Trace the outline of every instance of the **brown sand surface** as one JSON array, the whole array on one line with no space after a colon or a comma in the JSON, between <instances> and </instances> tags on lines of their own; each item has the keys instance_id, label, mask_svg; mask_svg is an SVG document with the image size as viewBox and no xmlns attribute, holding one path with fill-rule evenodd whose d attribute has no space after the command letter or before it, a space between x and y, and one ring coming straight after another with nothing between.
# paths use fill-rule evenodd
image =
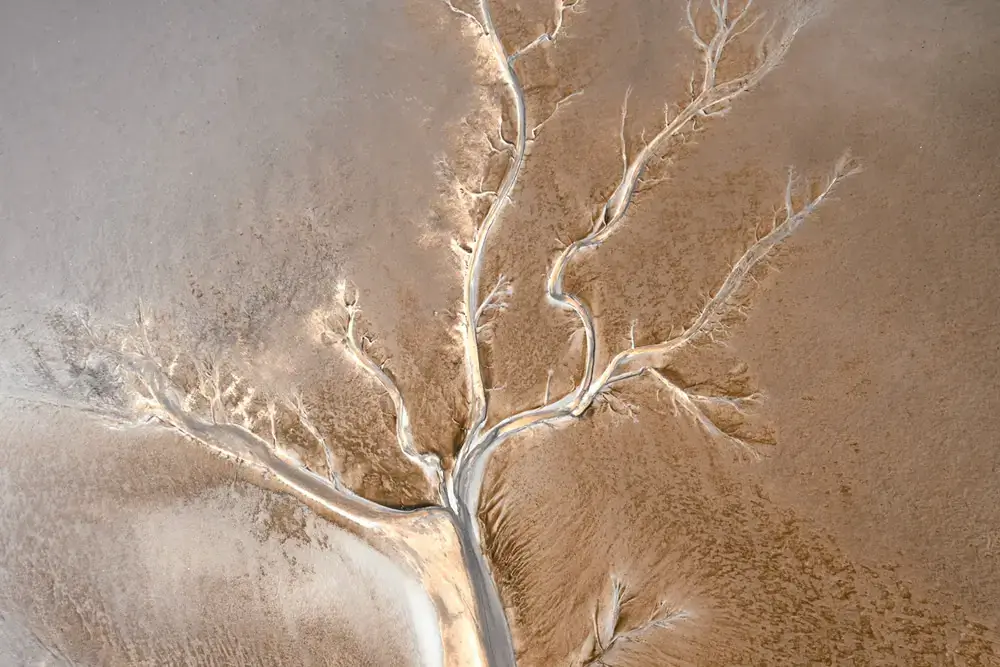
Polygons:
<instances>
[{"instance_id":1,"label":"brown sand surface","mask_svg":"<svg viewBox=\"0 0 1000 667\"><path fill-rule=\"evenodd\" d=\"M835 0L799 34L786 62L720 120L712 120L655 171L666 180L639 193L623 230L572 269L566 283L589 299L597 316L601 358L626 345L633 320L639 344L663 338L691 318L782 199L787 167L818 182L846 148L865 166L793 237L747 298L747 313L724 345L702 346L670 368L684 382L763 391L766 401L752 425L765 441L762 462L736 461L732 449L679 416L646 379L623 389L570 428L534 431L509 443L493 462L486 495L502 500L483 519L523 665L572 664L616 578L634 595L621 622L639 627L659 600L678 609L678 621L621 651L615 665L1000 665L1000 528L997 377L1000 366L997 181L1000 6L984 0L892 2ZM179 7L147 15L117 1L79 17L45 4L2 11L5 87L0 155L4 263L0 267L5 357L27 365L23 342L51 337L52 313L85 303L104 324L125 320L139 297L156 309L178 345L212 350L238 339L262 384L305 386L319 419L356 469L351 485L380 501L414 502L424 493L393 454L391 406L312 340L304 323L342 277L356 283L379 357L390 357L423 446L447 454L464 415L461 356L450 334L461 281L447 241L465 222L454 184L494 186L504 161L479 159L507 101L458 16L431 0L390 8L257 1L249 7ZM65 412L6 403L0 457L0 660L90 664L415 664L415 637L404 602L408 583L368 549L286 498L239 479L238 470L181 439L107 430ZM695 62L678 3L590 2L582 14L568 14L564 37L518 63L534 126L568 94L583 90L542 128L493 243L486 276L502 271L514 281L511 308L495 322L487 352L493 419L539 403L551 372L551 391L566 391L579 374L582 341L573 321L544 302L544 275L561 243L582 233L620 176L619 113L629 84L628 148L635 152L662 121L662 104L680 101ZM551 24L551 2L496 3L496 22L508 46L524 45Z\"/></svg>"},{"instance_id":2,"label":"brown sand surface","mask_svg":"<svg viewBox=\"0 0 1000 667\"><path fill-rule=\"evenodd\" d=\"M725 353L710 349L676 369L691 382L703 382L745 360L754 385L764 391L777 445L762 464L719 464L719 444L664 422L648 395L638 400L638 428L603 416L579 431L535 436L524 454L511 450L495 474L509 508L497 528L496 555L511 571L504 583L518 610L527 664L548 664L576 650L612 572L640 588L637 616L664 592L694 611L689 635L675 644L667 636L632 664L842 664L997 664L994 629L998 619L996 392L999 300L992 289L997 242L995 106L999 90L994 69L999 14L984 3L837 3L803 32L787 63L719 126L712 126L668 171L671 180L639 198L630 226L575 275L604 319L607 345L623 345L632 319L647 342L694 312L747 242L747 229L780 202L784 168L792 164L804 175L818 176L848 146L866 167L788 246ZM633 82L638 119L648 105L651 126L664 93L648 82L680 69L672 47L648 46L663 23L638 19L618 25L609 18L600 48L580 45L579 60L616 63L603 81L608 97L579 103L604 111L592 141L567 128L546 154L574 156L536 185L545 203L522 214L543 220L529 260L519 248L517 260L542 268L557 236L586 221L587 198L573 195L614 179L617 108L611 89ZM496 350L521 345L527 331L547 342L536 346L539 362L562 373L565 327L557 315L540 333L536 312L507 317ZM500 382L518 401L538 391L545 375L515 363ZM577 611L568 617L549 610L566 599ZM563 66L577 63L570 40ZM531 226L505 228L519 239ZM972 636L984 644L961 649ZM667 56L650 60L650 47ZM580 182L583 170L597 180Z\"/></svg>"}]
</instances>

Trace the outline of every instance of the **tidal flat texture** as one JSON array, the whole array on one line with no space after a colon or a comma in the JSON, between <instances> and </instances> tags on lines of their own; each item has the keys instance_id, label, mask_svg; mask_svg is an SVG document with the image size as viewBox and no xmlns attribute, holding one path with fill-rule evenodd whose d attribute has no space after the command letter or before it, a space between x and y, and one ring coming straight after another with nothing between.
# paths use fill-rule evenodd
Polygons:
<instances>
[{"instance_id":1,"label":"tidal flat texture","mask_svg":"<svg viewBox=\"0 0 1000 667\"><path fill-rule=\"evenodd\" d=\"M103 0L79 9L48 1L0 7L0 575L0 665L619 665L1000 665L1000 334L996 280L1000 250L1000 71L1000 5L986 0L739 2L556 1L242 2L156 4Z\"/></svg>"}]
</instances>

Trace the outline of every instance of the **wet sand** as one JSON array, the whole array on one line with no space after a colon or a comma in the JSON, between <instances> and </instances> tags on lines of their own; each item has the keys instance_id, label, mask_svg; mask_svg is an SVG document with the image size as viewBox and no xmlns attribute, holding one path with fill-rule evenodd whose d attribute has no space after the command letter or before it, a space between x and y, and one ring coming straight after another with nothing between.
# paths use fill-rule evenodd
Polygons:
<instances>
[{"instance_id":1,"label":"wet sand","mask_svg":"<svg viewBox=\"0 0 1000 667\"><path fill-rule=\"evenodd\" d=\"M775 439L760 463L741 462L683 418L645 381L619 395L636 407L637 423L611 402L569 429L532 432L505 445L487 480L503 511L486 515L485 527L523 665L571 664L614 574L636 594L622 621L637 624L660 598L686 612L684 619L621 656L620 664L998 664L1000 516L997 501L997 296L991 288L998 242L995 104L998 11L988 2L867 3L841 0L802 32L781 69L678 152L664 182L638 194L625 229L566 278L595 307L602 353L626 344L633 319L641 341L653 341L694 314L781 198L788 166L820 179L846 147L866 166L791 241L750 301L726 348L708 346L677 365L679 377L698 383L735 369L766 396L760 422ZM446 239L462 221L435 172L445 153L469 170L504 92L474 65L476 39L439 3L416 2L405 11L260 4L204 16L179 8L159 22L114 3L79 18L48 8L4 10L9 87L23 94L4 99L3 266L3 325L45 340L51 323L35 315L85 302L106 322L121 321L139 297L166 313L182 344L246 343L267 381L308 383L323 400L320 419L359 470L353 482L370 497L404 503L420 497L393 451L388 401L358 385L346 364L311 343L301 323L343 276L358 284L368 325L408 399L418 442L448 453L464 413L461 352L448 332L462 285ZM415 635L401 600L405 586L367 550L284 497L241 481L237 470L184 440L107 432L70 414L7 402L1 455L0 656L25 661L52 646L66 663L415 664ZM579 369L580 343L571 320L544 302L544 278L561 241L581 233L619 178L618 123L624 90L630 85L629 148L661 122L662 103L682 96L693 57L678 8L619 2L568 15L565 38L518 64L532 117L544 118L567 93L585 90L542 128L494 241L486 275L510 275L515 293L487 348L493 418L539 403L551 368L552 389L567 389ZM506 44L523 46L551 22L550 2L531 2L495 11ZM6 337L4 358L22 360L21 336Z\"/></svg>"},{"instance_id":2,"label":"wet sand","mask_svg":"<svg viewBox=\"0 0 1000 667\"><path fill-rule=\"evenodd\" d=\"M700 664L833 664L852 657L876 664L916 664L951 659L964 637L995 636L997 560L988 546L996 499L995 397L981 392L996 383L995 296L989 286L996 241L995 123L987 119L999 89L989 67L997 40L984 26L997 24L994 10L975 3L917 9L837 2L803 34L786 64L724 121L706 131L669 172L671 180L638 201L630 229L575 275L605 320L607 340L626 341L633 318L647 340L695 311L744 246L752 222L779 205L784 167L819 177L843 147L850 147L867 167L794 238L757 295L728 352L706 351L677 369L692 383L720 376L736 362L747 361L752 385L764 390L777 444L761 464L732 466L698 459L726 453L698 432L662 422L670 407L640 393L638 428L610 414L594 422L591 436L538 437L497 470L498 490L515 507L497 539L497 552L514 572L506 583L519 608L527 664L547 664L575 650L612 571L638 585L647 607L660 591L670 591L697 612L681 642L665 638L633 664L666 664L667 656ZM496 348L522 349L525 330L551 344L537 346L540 363L561 371L567 326L556 317L539 333L539 312L528 306L508 317ZM568 129L548 155L572 154L566 164L615 168L614 97L605 102L600 139L584 143ZM536 272L585 199L543 184L553 223L538 232ZM642 51L616 59L646 97L647 78L665 78ZM512 397L537 392L543 374L516 367L500 380ZM638 21L605 40L619 53L634 44L623 36L653 22ZM965 654L968 664L995 664L996 647ZM556 603L576 606L575 623L546 611ZM649 93L648 113L655 124L657 96ZM656 59L669 74L677 60ZM569 181L548 171L549 184ZM572 566L586 558L586 575Z\"/></svg>"}]
</instances>

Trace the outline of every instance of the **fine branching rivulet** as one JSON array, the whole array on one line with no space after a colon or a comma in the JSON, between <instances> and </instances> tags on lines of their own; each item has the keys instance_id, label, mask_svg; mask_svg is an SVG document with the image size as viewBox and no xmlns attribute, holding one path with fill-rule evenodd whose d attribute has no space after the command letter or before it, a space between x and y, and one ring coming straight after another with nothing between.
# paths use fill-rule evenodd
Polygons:
<instances>
[{"instance_id":1,"label":"fine branching rivulet","mask_svg":"<svg viewBox=\"0 0 1000 667\"><path fill-rule=\"evenodd\" d=\"M640 643L657 630L667 630L675 627L692 616L690 612L674 606L663 600L659 601L640 623L627 625L623 618L623 610L634 598L628 593L627 584L619 577L612 574L606 599L598 600L593 620L593 631L584 642L580 654L580 661L583 667L607 667L616 663L619 654L631 644Z\"/></svg>"},{"instance_id":2,"label":"fine branching rivulet","mask_svg":"<svg viewBox=\"0 0 1000 667\"><path fill-rule=\"evenodd\" d=\"M537 140L553 116L579 92L562 99L547 118L530 119L516 63L564 39L584 1L557 0L548 31L516 50L508 51L494 23L490 1L443 0L474 39L488 52L511 100L513 136L498 149L510 155L508 165L494 192L467 193L490 203L471 237L455 240L463 281L457 324L464 363L467 408L463 440L455 452L438 457L415 440L405 398L386 364L373 356L370 339L361 329L358 295L346 280L339 285L332 308L318 311L310 324L321 339L355 363L362 374L390 397L395 414L395 437L400 455L425 478L430 500L417 507L386 507L353 491L344 451L314 419L299 391L278 393L256 386L225 360L186 357L163 351L152 315L142 309L134 326L102 331L83 325L72 342L87 348L86 363L76 363L74 383L51 388L83 397L88 409L120 422L165 427L262 473L331 520L362 537L415 574L429 592L435 620L420 623L420 649L427 664L512 666L516 649L488 558L480 521L483 478L496 448L527 429L573 423L623 383L651 380L678 415L696 422L708 435L735 447L744 456L757 457L759 446L717 419L718 410L745 412L759 399L757 394L702 393L673 379L669 366L683 350L724 335L734 312L744 306L746 287L756 270L857 168L846 155L819 186L804 184L790 174L777 211L692 319L659 341L639 343L633 326L631 341L622 350L600 349L594 314L583 296L567 291L564 278L578 256L598 250L610 236L627 228L629 209L652 161L664 158L676 141L718 119L780 63L812 11L799 5L767 25L749 1L712 0L687 5L683 29L699 54L686 98L665 106L662 128L631 155L626 135L629 93L620 110L621 173L605 201L593 203L595 214L587 232L566 245L551 263L546 283L548 302L577 319L585 342L574 388L555 396L548 381L541 405L492 420L483 349L489 319L501 317L513 285L504 275L483 275L492 235L512 203L530 143ZM620 612L629 601L626 582L615 576L608 600L595 600L594 627L580 655L566 657L577 664L612 665L623 645L652 639L689 620L685 611L665 605L629 613L649 621L624 628ZM306 435L319 455L302 457L281 441L290 428ZM756 55L737 72L730 46L741 37L757 45ZM121 401L96 400L118 392ZM48 372L39 352L38 371Z\"/></svg>"}]
</instances>

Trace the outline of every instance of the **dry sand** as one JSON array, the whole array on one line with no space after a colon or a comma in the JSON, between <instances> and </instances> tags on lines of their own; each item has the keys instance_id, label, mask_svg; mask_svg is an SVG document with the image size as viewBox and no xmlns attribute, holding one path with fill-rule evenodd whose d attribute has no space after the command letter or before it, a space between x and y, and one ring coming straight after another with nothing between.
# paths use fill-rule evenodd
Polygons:
<instances>
[{"instance_id":1,"label":"dry sand","mask_svg":"<svg viewBox=\"0 0 1000 667\"><path fill-rule=\"evenodd\" d=\"M997 107L1000 7L990 2L870 2L838 0L800 34L785 63L721 121L711 123L663 172L670 180L639 194L625 229L570 273L569 285L592 299L604 351L625 344L632 319L641 341L652 341L692 315L746 245L755 223L780 203L787 166L820 178L846 147L866 165L788 244L726 349L707 346L674 369L696 383L746 364L746 383L767 394L762 416L776 437L761 463L737 462L642 384L620 394L637 407L637 422L606 407L560 432L538 431L509 443L491 468L489 493L502 495L503 516L488 515L489 542L524 665L566 664L584 640L613 574L638 594L622 620L637 623L660 598L688 614L615 664L1000 665L1000 516L997 437L1000 299L993 289L998 244ZM258 1L249 6L166 6L143 10L109 1L80 16L46 3L0 9L1 117L2 310L5 360L24 361L21 339L47 340L52 309L85 303L105 322L121 321L139 297L154 305L188 345L243 340L267 382L308 384L323 401L320 419L359 471L353 483L372 497L405 503L421 496L393 457L389 406L358 386L344 363L310 344L301 323L340 277L350 276L362 292L366 321L409 399L419 442L446 453L462 416L461 358L447 331L460 284L446 241L456 212L440 204L439 156L470 159L464 132L485 122L482 107L504 98L472 64L475 39L456 35L461 19L429 0L396 11L371 4L336 6ZM234 468L180 439L104 430L70 413L6 402L0 460L0 660L12 664L414 664L417 637L403 602L408 584L374 553L281 496L243 482ZM630 83L630 146L660 122L661 104L681 97L693 58L676 3L589 2L586 13L569 16L564 40L525 59L519 68L533 113L542 118L566 93L586 89L542 130L495 240L491 266L515 280L513 307L497 323L489 353L494 417L539 402L551 368L554 387L568 388L580 357L572 322L544 302L544 272L563 239L581 232L618 177L618 113ZM509 45L529 42L552 17L549 1L498 6L497 22Z\"/></svg>"}]
</instances>

